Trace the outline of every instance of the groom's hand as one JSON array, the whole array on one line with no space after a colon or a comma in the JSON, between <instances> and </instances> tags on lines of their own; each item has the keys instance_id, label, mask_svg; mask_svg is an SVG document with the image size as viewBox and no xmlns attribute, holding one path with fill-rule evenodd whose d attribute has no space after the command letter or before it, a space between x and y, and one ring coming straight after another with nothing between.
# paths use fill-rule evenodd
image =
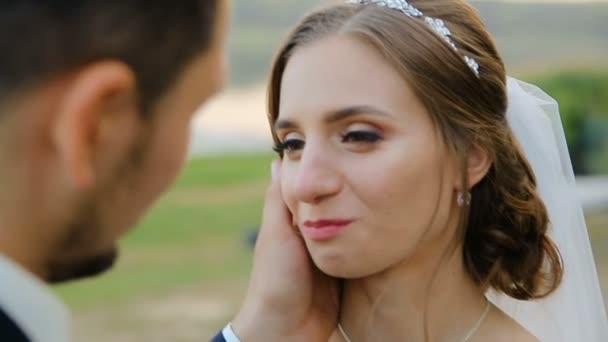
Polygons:
<instances>
[{"instance_id":1,"label":"groom's hand","mask_svg":"<svg viewBox=\"0 0 608 342\"><path fill-rule=\"evenodd\" d=\"M312 262L303 241L292 225L291 215L284 203L281 192L280 169L280 162L276 160L273 164L273 180L267 191L262 225L256 245L252 272L248 292L242 307L233 324L233 329L242 342L271 341L327 341L337 326L339 305L337 281L321 273Z\"/></svg>"}]
</instances>

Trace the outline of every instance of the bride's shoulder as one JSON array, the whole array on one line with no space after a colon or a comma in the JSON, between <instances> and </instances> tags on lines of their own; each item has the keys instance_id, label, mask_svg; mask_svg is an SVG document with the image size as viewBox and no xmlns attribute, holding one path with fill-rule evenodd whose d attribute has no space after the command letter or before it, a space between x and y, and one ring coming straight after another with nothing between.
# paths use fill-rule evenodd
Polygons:
<instances>
[{"instance_id":1,"label":"bride's shoulder","mask_svg":"<svg viewBox=\"0 0 608 342\"><path fill-rule=\"evenodd\" d=\"M493 309L487 318L486 322L479 331L476 338L471 341L511 342L513 341L524 342L539 342L540 340L532 334L521 325L508 315L497 307L493 306Z\"/></svg>"}]
</instances>

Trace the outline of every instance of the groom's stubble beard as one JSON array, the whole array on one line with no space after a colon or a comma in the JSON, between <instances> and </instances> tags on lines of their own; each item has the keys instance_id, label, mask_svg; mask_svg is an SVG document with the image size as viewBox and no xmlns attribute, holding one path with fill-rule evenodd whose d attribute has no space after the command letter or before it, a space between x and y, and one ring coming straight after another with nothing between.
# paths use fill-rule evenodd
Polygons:
<instances>
[{"instance_id":1,"label":"groom's stubble beard","mask_svg":"<svg viewBox=\"0 0 608 342\"><path fill-rule=\"evenodd\" d=\"M118 254L118 248L114 245L97 251L97 245L102 233L102 229L98 217L95 202L91 200L81 206L74 221L71 222L68 229L63 237L61 242L56 250L47 267L48 273L46 281L50 283L60 283L73 280L95 276L103 273L113 266Z\"/></svg>"},{"instance_id":2,"label":"groom's stubble beard","mask_svg":"<svg viewBox=\"0 0 608 342\"><path fill-rule=\"evenodd\" d=\"M121 167L116 171L115 176L109 183L85 198L78 207L72 220L68 224L64 234L47 264L47 276L45 280L49 283L54 284L101 275L113 267L119 255L118 241L110 241L107 246L103 246L105 236L113 227L105 227L101 216L100 203L103 197L111 191L123 191L132 195L133 190L127 178L133 179L139 173L144 171L141 167L147 151L148 131L143 133L131 149L130 155ZM117 213L122 209L116 208Z\"/></svg>"}]
</instances>

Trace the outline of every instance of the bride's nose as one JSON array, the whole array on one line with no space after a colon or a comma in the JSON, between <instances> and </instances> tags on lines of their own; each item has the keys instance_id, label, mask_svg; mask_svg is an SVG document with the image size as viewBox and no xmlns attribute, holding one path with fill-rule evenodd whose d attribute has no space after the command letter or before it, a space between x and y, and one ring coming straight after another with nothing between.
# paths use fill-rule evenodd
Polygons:
<instances>
[{"instance_id":1,"label":"bride's nose","mask_svg":"<svg viewBox=\"0 0 608 342\"><path fill-rule=\"evenodd\" d=\"M341 189L342 183L336 159L332 157L322 145L307 144L303 151L297 167L297 175L295 178L295 195L298 201L311 204L315 204L338 193Z\"/></svg>"}]
</instances>

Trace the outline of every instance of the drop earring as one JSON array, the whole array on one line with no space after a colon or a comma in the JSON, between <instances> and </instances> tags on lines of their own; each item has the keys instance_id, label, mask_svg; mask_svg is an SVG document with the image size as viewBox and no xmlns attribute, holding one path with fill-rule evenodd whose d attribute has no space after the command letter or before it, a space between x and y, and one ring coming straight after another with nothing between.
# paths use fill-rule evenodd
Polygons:
<instances>
[{"instance_id":1,"label":"drop earring","mask_svg":"<svg viewBox=\"0 0 608 342\"><path fill-rule=\"evenodd\" d=\"M471 193L469 192L459 192L457 196L457 203L459 207L470 206L471 200Z\"/></svg>"}]
</instances>

